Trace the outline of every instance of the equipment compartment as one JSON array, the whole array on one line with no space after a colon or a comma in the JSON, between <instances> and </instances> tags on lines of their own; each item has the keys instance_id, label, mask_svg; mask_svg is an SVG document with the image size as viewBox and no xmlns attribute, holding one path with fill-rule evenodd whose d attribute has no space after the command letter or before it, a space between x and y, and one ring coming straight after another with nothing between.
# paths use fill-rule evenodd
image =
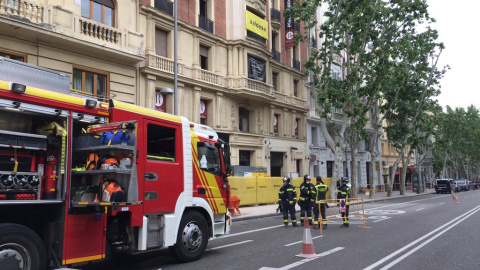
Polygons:
<instances>
[{"instance_id":1,"label":"equipment compartment","mask_svg":"<svg viewBox=\"0 0 480 270\"><path fill-rule=\"evenodd\" d=\"M72 207L99 206L114 206L133 205L142 204L138 200L138 186L135 157L136 141L135 135L136 122L124 122L122 123L116 123L86 126L79 123L74 127L74 131L83 132L74 137L72 180L70 201Z\"/></svg>"}]
</instances>

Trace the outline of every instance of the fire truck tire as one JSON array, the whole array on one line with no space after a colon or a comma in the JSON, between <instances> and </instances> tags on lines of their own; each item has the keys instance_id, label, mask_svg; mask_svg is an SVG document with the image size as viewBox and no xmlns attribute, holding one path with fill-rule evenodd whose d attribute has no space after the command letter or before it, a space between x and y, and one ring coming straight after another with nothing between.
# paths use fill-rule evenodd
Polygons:
<instances>
[{"instance_id":1,"label":"fire truck tire","mask_svg":"<svg viewBox=\"0 0 480 270\"><path fill-rule=\"evenodd\" d=\"M170 252L177 258L177 260L183 263L198 260L205 251L208 241L208 226L203 216L199 213L195 211L190 211L185 213L185 214L182 218L177 236L176 244L170 248Z\"/></svg>"},{"instance_id":2,"label":"fire truck tire","mask_svg":"<svg viewBox=\"0 0 480 270\"><path fill-rule=\"evenodd\" d=\"M44 244L38 235L32 230L22 225L14 224L0 224L0 269L17 269L42 270L46 268L46 258L47 256Z\"/></svg>"}]
</instances>

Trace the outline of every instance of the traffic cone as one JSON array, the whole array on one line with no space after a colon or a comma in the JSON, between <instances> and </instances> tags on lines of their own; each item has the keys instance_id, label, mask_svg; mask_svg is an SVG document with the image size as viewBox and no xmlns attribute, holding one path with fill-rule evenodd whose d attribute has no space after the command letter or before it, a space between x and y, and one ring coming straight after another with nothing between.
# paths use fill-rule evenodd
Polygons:
<instances>
[{"instance_id":1,"label":"traffic cone","mask_svg":"<svg viewBox=\"0 0 480 270\"><path fill-rule=\"evenodd\" d=\"M303 236L303 240L302 253L298 255L296 255L297 257L310 258L314 258L320 256L316 254L315 254L313 245L312 241L311 230L310 232L309 221L305 222L305 228Z\"/></svg>"},{"instance_id":2,"label":"traffic cone","mask_svg":"<svg viewBox=\"0 0 480 270\"><path fill-rule=\"evenodd\" d=\"M458 197L458 193L456 192L454 192L454 199L455 203L459 203Z\"/></svg>"}]
</instances>

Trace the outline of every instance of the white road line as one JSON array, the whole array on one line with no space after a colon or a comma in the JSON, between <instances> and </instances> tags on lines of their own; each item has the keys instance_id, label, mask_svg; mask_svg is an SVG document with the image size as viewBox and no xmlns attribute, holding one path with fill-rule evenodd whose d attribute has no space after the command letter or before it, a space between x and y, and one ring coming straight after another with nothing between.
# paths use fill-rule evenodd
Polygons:
<instances>
[{"instance_id":1,"label":"white road line","mask_svg":"<svg viewBox=\"0 0 480 270\"><path fill-rule=\"evenodd\" d=\"M318 254L318 257L313 258L309 259L304 259L299 261L285 266L280 268L263 267L258 270L288 270L295 267L299 266L303 264L319 258L322 257L326 256L333 253L344 249L344 247L338 247L333 249L332 249L322 253Z\"/></svg>"},{"instance_id":2,"label":"white road line","mask_svg":"<svg viewBox=\"0 0 480 270\"><path fill-rule=\"evenodd\" d=\"M304 240L300 241L284 245L284 246L288 247L286 246L291 246L296 244L303 243L303 241ZM323 235L319 235L321 236L312 237L312 241L314 239L323 237Z\"/></svg>"},{"instance_id":3,"label":"white road line","mask_svg":"<svg viewBox=\"0 0 480 270\"><path fill-rule=\"evenodd\" d=\"M438 205L446 204L445 203L445 202L443 202Z\"/></svg>"},{"instance_id":4,"label":"white road line","mask_svg":"<svg viewBox=\"0 0 480 270\"><path fill-rule=\"evenodd\" d=\"M261 228L259 229L246 231L233 234L225 235L214 239L222 239L235 236L251 233L272 229L280 227L284 227L283 223L282 225L278 225L269 227ZM214 240L213 238L212 240Z\"/></svg>"},{"instance_id":5,"label":"white road line","mask_svg":"<svg viewBox=\"0 0 480 270\"><path fill-rule=\"evenodd\" d=\"M468 215L473 212L480 210L480 206L478 206L470 210L456 218L434 230L420 238L414 241L400 249L395 252L394 252L373 264L363 269L364 270L371 270L375 268L401 253L408 249L412 246L416 244L421 241L446 227L467 215Z\"/></svg>"},{"instance_id":6,"label":"white road line","mask_svg":"<svg viewBox=\"0 0 480 270\"><path fill-rule=\"evenodd\" d=\"M404 259L412 254L416 251L429 243L448 231L474 214L479 211L480 211L480 207L478 209L461 219L449 227L439 233L421 244L416 247L395 260L384 267L380 269L382 270L386 270L395 265Z\"/></svg>"},{"instance_id":7,"label":"white road line","mask_svg":"<svg viewBox=\"0 0 480 270\"><path fill-rule=\"evenodd\" d=\"M252 240L247 240L245 241L239 242L226 245L215 247L207 249L205 250L208 251L215 250L227 247L238 245L254 241Z\"/></svg>"},{"instance_id":8,"label":"white road line","mask_svg":"<svg viewBox=\"0 0 480 270\"><path fill-rule=\"evenodd\" d=\"M424 208L420 208L416 210L414 211L420 211L426 209Z\"/></svg>"}]
</instances>

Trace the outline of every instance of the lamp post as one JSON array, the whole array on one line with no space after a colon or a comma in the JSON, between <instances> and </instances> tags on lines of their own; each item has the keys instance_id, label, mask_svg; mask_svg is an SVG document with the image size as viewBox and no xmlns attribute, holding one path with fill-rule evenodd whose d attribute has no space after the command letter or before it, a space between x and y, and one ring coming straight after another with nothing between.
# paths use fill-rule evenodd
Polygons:
<instances>
[{"instance_id":1,"label":"lamp post","mask_svg":"<svg viewBox=\"0 0 480 270\"><path fill-rule=\"evenodd\" d=\"M178 100L177 81L177 54L178 53L177 44L177 0L174 0L174 115L178 115Z\"/></svg>"}]
</instances>

